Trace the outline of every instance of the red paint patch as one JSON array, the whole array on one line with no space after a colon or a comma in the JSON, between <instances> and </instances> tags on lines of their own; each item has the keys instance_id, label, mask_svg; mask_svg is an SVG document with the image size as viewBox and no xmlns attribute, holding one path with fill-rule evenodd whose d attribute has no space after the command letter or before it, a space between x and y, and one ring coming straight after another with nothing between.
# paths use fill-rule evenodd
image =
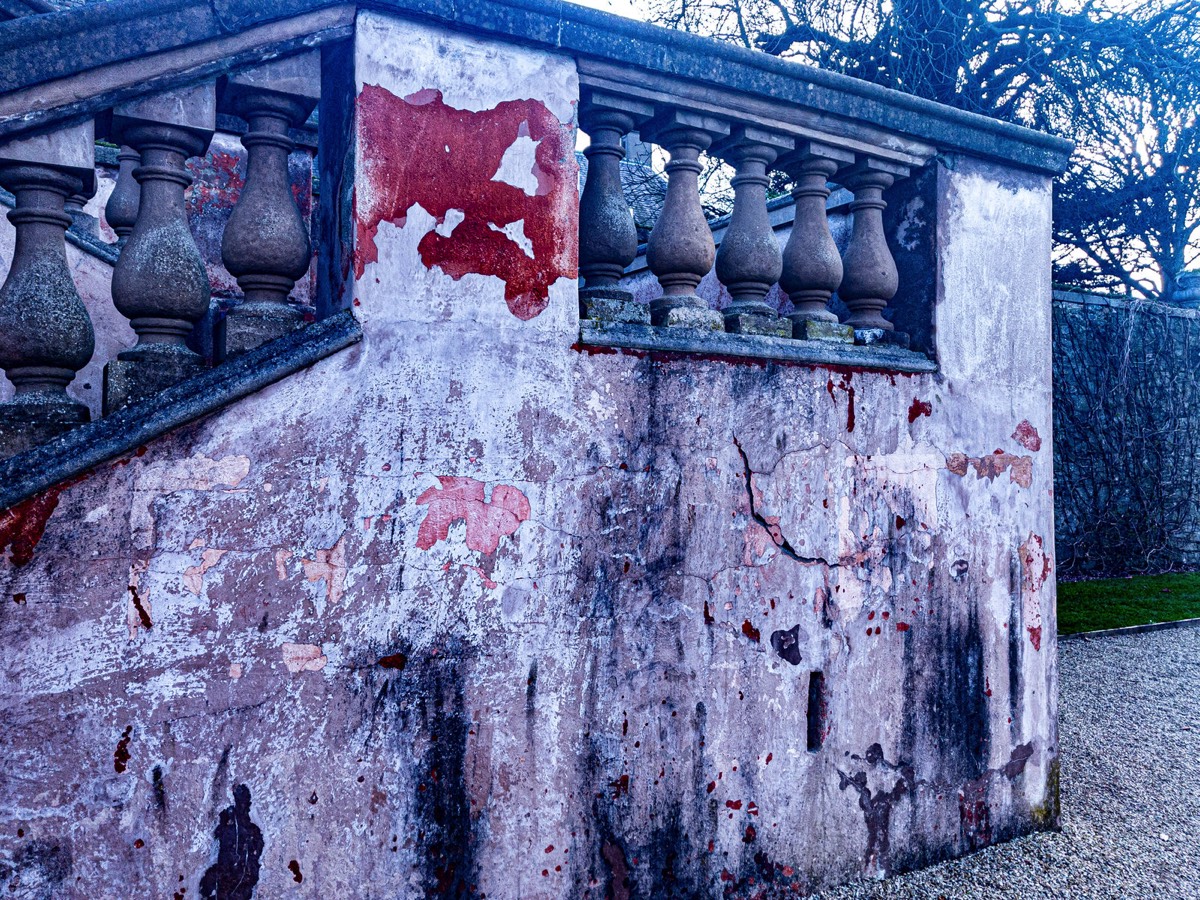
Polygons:
<instances>
[{"instance_id":1,"label":"red paint patch","mask_svg":"<svg viewBox=\"0 0 1200 900\"><path fill-rule=\"evenodd\" d=\"M363 190L356 192L357 241L354 259L356 276L361 278L366 265L379 259L374 237L382 220L404 225L408 211L415 203L443 224L450 210L460 210L465 217L447 237L431 230L417 246L423 264L458 280L468 273L497 276L505 282L505 300L512 314L523 320L533 319L547 307L549 286L560 278L577 278L577 172L572 129L558 120L539 100L508 100L487 111L458 110L445 104L439 91L423 90L403 99L376 85L365 85L358 101L359 140L366 176ZM519 187L494 179L509 148L522 137L537 143L532 174L538 185L532 197ZM500 229L523 221L523 233L531 245L532 258Z\"/></svg>"},{"instance_id":2,"label":"red paint patch","mask_svg":"<svg viewBox=\"0 0 1200 900\"><path fill-rule=\"evenodd\" d=\"M899 632L904 632L909 631L910 627L909 623L901 622L896 624L896 630Z\"/></svg>"},{"instance_id":3,"label":"red paint patch","mask_svg":"<svg viewBox=\"0 0 1200 900\"><path fill-rule=\"evenodd\" d=\"M1044 541L1040 536L1031 533L1024 543L1019 547L1019 555L1022 572L1021 594L1023 615L1030 642L1036 652L1040 650L1042 638L1041 590L1050 575L1052 567L1051 562L1044 549Z\"/></svg>"},{"instance_id":4,"label":"red paint patch","mask_svg":"<svg viewBox=\"0 0 1200 900\"><path fill-rule=\"evenodd\" d=\"M127 726L118 742L117 747L114 753L114 771L120 774L125 772L131 756L128 750L128 746L131 740L132 726Z\"/></svg>"},{"instance_id":5,"label":"red paint patch","mask_svg":"<svg viewBox=\"0 0 1200 900\"><path fill-rule=\"evenodd\" d=\"M853 370L846 370L841 375L839 382L835 385L832 378L827 379L826 389L832 399L836 402L835 387L845 392L847 397L847 419L846 428L847 432L854 432L856 420L855 405L855 390L851 383L853 375Z\"/></svg>"},{"instance_id":6,"label":"red paint patch","mask_svg":"<svg viewBox=\"0 0 1200 900\"><path fill-rule=\"evenodd\" d=\"M43 535L48 520L55 510L62 492L85 478L86 474L61 483L21 502L0 515L0 552L11 548L10 560L14 566L24 566L31 561L35 547Z\"/></svg>"},{"instance_id":7,"label":"red paint patch","mask_svg":"<svg viewBox=\"0 0 1200 900\"><path fill-rule=\"evenodd\" d=\"M727 808L734 810L740 810L742 806L742 800L727 800L725 804Z\"/></svg>"},{"instance_id":8,"label":"red paint patch","mask_svg":"<svg viewBox=\"0 0 1200 900\"><path fill-rule=\"evenodd\" d=\"M441 488L429 488L417 498L417 504L428 505L429 512L417 531L417 547L425 551L441 540L445 540L453 523L461 521L466 525L465 543L469 549L484 553L494 553L502 537L512 535L530 515L530 506L526 497L515 487L500 484L493 488L490 500L486 500L484 483L468 477L438 476Z\"/></svg>"},{"instance_id":9,"label":"red paint patch","mask_svg":"<svg viewBox=\"0 0 1200 900\"><path fill-rule=\"evenodd\" d=\"M928 402L914 398L908 412L908 421L912 424L921 416L929 417L932 413L932 405Z\"/></svg>"},{"instance_id":10,"label":"red paint patch","mask_svg":"<svg viewBox=\"0 0 1200 900\"><path fill-rule=\"evenodd\" d=\"M1030 488L1032 481L1032 458L1027 456L1019 457L997 449L992 455L976 458L960 453L952 453L947 458L947 469L952 473L961 477L966 475L969 468L974 468L977 480L985 478L992 481L1001 474L1008 470L1010 482L1015 483L1024 488Z\"/></svg>"},{"instance_id":11,"label":"red paint patch","mask_svg":"<svg viewBox=\"0 0 1200 900\"><path fill-rule=\"evenodd\" d=\"M407 665L407 658L405 654L401 652L397 652L380 658L377 662L381 667L398 670L402 670Z\"/></svg>"},{"instance_id":12,"label":"red paint patch","mask_svg":"<svg viewBox=\"0 0 1200 900\"><path fill-rule=\"evenodd\" d=\"M1027 420L1023 420L1016 428L1012 436L1012 438L1022 445L1025 449L1035 452L1041 450L1042 442L1039 433L1033 425Z\"/></svg>"},{"instance_id":13,"label":"red paint patch","mask_svg":"<svg viewBox=\"0 0 1200 900\"><path fill-rule=\"evenodd\" d=\"M742 627L742 633L750 639L756 642L760 642L761 632L753 626L749 620L744 620Z\"/></svg>"}]
</instances>

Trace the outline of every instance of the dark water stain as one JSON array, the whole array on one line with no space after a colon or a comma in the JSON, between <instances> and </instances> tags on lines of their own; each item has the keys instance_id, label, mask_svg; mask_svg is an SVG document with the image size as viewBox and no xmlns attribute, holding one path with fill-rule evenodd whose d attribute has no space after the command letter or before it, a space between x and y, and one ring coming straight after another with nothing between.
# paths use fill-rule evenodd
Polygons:
<instances>
[{"instance_id":1,"label":"dark water stain","mask_svg":"<svg viewBox=\"0 0 1200 900\"><path fill-rule=\"evenodd\" d=\"M415 772L419 787L415 800L413 829L424 834L419 865L425 896L465 897L474 892L476 877L469 805L465 775L465 758L470 717L465 705L465 671L469 663L465 648L455 645L439 656L421 660L414 673L411 662L409 671L416 681L408 699L415 699L419 730L427 737L425 750Z\"/></svg>"},{"instance_id":2,"label":"dark water stain","mask_svg":"<svg viewBox=\"0 0 1200 900\"><path fill-rule=\"evenodd\" d=\"M19 846L9 861L0 859L0 882L10 890L20 890L21 894L13 894L33 900L56 900L67 895L63 892L63 887L73 870L73 855L68 842L57 838L44 839L32 839Z\"/></svg>"},{"instance_id":3,"label":"dark water stain","mask_svg":"<svg viewBox=\"0 0 1200 900\"><path fill-rule=\"evenodd\" d=\"M799 623L790 629L786 630L777 630L770 635L770 644L780 658L793 665L797 665L803 660L799 647Z\"/></svg>"},{"instance_id":4,"label":"dark water stain","mask_svg":"<svg viewBox=\"0 0 1200 900\"><path fill-rule=\"evenodd\" d=\"M258 882L260 867L260 859L264 844L261 830L250 818L251 796L249 788L243 783L233 787L233 804L222 811L214 835L217 841L217 859L205 872L199 885L200 895L203 900L251 900Z\"/></svg>"},{"instance_id":5,"label":"dark water stain","mask_svg":"<svg viewBox=\"0 0 1200 900\"><path fill-rule=\"evenodd\" d=\"M131 600L143 628L150 629L154 626L149 614L144 605L136 587L131 584L128 588L131 596Z\"/></svg>"},{"instance_id":6,"label":"dark water stain","mask_svg":"<svg viewBox=\"0 0 1200 900\"><path fill-rule=\"evenodd\" d=\"M162 767L159 765L155 765L152 771L152 787L155 806L160 816L165 815L167 806L165 788Z\"/></svg>"}]
</instances>

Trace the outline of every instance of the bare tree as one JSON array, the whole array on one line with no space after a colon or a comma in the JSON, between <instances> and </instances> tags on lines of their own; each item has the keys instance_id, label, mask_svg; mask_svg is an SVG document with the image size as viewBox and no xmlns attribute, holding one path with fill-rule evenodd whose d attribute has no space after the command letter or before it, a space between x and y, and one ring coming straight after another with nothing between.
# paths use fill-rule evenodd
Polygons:
<instances>
[{"instance_id":1,"label":"bare tree","mask_svg":"<svg viewBox=\"0 0 1200 900\"><path fill-rule=\"evenodd\" d=\"M967 110L1069 137L1079 145L1070 170L1059 182L1056 227L1058 279L1076 286L1170 299L1176 274L1200 260L1200 22L1200 0L1135 0L1135 5L1067 0L649 0L652 18L659 23L704 34L863 79Z\"/></svg>"}]
</instances>

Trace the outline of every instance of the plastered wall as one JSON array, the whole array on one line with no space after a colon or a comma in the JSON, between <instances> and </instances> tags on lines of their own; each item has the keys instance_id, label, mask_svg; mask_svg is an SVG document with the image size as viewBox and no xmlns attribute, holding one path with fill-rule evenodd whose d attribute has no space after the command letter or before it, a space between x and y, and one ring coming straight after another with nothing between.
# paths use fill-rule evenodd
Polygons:
<instances>
[{"instance_id":1,"label":"plastered wall","mask_svg":"<svg viewBox=\"0 0 1200 900\"><path fill-rule=\"evenodd\" d=\"M938 174L937 375L909 376L579 348L574 106L579 91L573 60L362 12L355 37L354 251L348 276L365 337L360 344L0 519L0 690L7 750L0 790L0 884L22 897L781 897L861 874L881 875L968 851L1057 820L1057 769L1050 399L1049 182L966 161Z\"/></svg>"}]
</instances>

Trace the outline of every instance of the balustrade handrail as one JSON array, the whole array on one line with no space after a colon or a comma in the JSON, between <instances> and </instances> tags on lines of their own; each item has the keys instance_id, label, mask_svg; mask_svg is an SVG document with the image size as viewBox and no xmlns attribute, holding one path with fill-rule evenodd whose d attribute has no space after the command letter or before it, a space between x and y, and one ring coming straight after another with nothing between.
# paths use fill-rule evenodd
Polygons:
<instances>
[{"instance_id":1,"label":"balustrade handrail","mask_svg":"<svg viewBox=\"0 0 1200 900\"><path fill-rule=\"evenodd\" d=\"M861 124L1052 175L1061 171L1073 147L1069 141L847 77L696 35L664 29L556 0L359 0L358 4L323 0L206 0L112 0L106 3L3 23L0 33L0 136L26 129L35 121L22 118L36 108L36 125L79 114L78 100L56 99L44 89L50 82L71 80L116 64L139 60L156 81L150 90L163 90L203 76L205 66L226 65L231 58L229 38L305 18L304 27L265 33L257 45L258 59L280 48L294 49L348 34L356 9L376 9L559 50L578 58L678 79L677 86L706 85L798 109L843 115ZM41 85L42 96L22 111L7 105L13 94ZM98 84L93 92L110 97L121 88ZM193 54L185 60L170 55L186 50Z\"/></svg>"}]
</instances>

